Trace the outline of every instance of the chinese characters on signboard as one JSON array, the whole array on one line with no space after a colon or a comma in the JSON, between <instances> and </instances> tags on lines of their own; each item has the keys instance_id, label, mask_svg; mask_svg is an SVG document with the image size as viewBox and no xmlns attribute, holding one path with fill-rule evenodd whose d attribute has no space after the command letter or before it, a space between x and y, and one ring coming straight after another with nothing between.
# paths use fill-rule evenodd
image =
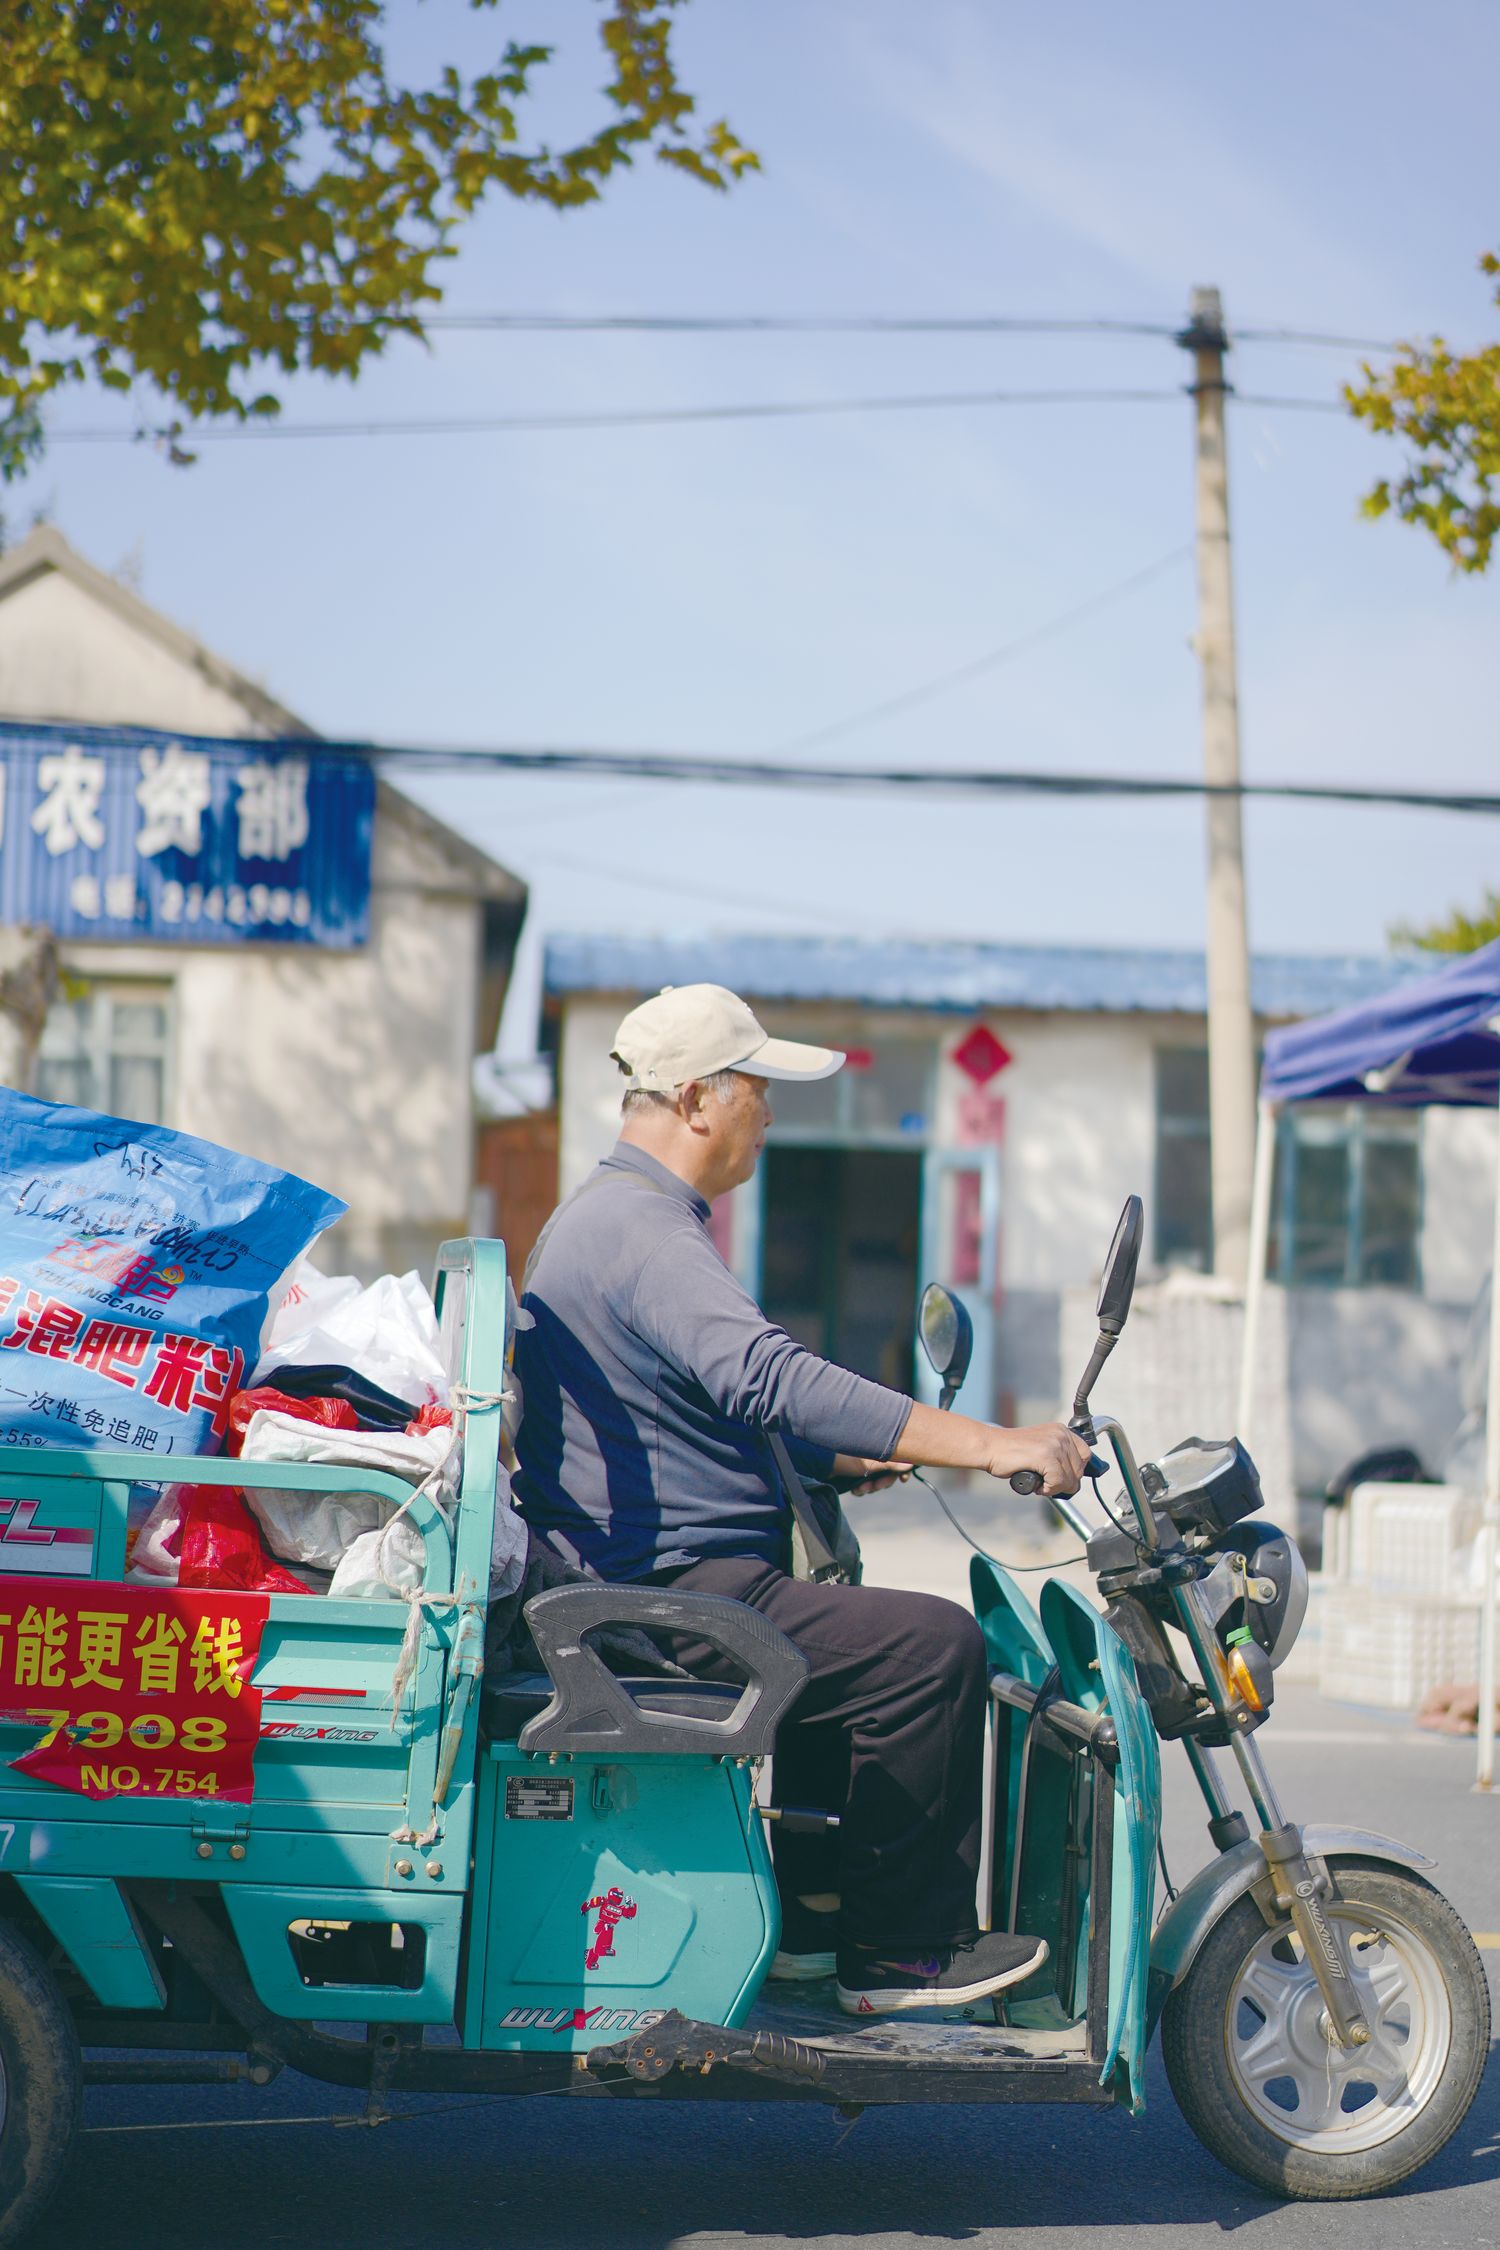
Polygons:
<instances>
[{"instance_id":1,"label":"chinese characters on signboard","mask_svg":"<svg viewBox=\"0 0 1500 2250\"><path fill-rule=\"evenodd\" d=\"M180 1433L184 1452L203 1447L203 1411L216 1441L223 1443L231 1398L244 1372L240 1349L114 1317L95 1317L61 1299L22 1287L13 1276L0 1275L0 1316L13 1315L9 1332L0 1337L0 1352L28 1356L0 1362L0 1444L43 1444L50 1439L33 1426L6 1426L4 1397L26 1398L25 1416L57 1425L49 1442L89 1444L170 1454ZM184 1269L109 1240L63 1242L51 1261L124 1291L169 1300L184 1279ZM138 1420L104 1383L153 1403ZM80 1369L94 1380L86 1387L77 1382ZM78 1294L100 1295L80 1281Z\"/></svg>"},{"instance_id":2,"label":"chinese characters on signboard","mask_svg":"<svg viewBox=\"0 0 1500 2250\"><path fill-rule=\"evenodd\" d=\"M346 946L362 944L367 935L375 780L363 757L249 740L175 739L138 730L0 729L0 920L46 926L63 937L179 939L198 944L258 941Z\"/></svg>"},{"instance_id":3,"label":"chinese characters on signboard","mask_svg":"<svg viewBox=\"0 0 1500 2250\"><path fill-rule=\"evenodd\" d=\"M253 1756L260 1729L261 1691L250 1684L269 1607L268 1597L110 1584L71 1588L41 1578L11 1580L0 1599L0 1718L38 1730L36 1745L12 1761L15 1770L87 1796L194 1797L249 1802L254 1792Z\"/></svg>"}]
</instances>

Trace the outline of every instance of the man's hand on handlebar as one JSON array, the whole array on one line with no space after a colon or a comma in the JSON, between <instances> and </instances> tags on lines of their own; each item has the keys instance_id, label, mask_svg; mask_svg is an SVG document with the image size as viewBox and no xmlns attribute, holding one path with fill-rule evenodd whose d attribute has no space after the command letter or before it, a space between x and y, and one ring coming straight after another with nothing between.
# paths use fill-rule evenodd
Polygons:
<instances>
[{"instance_id":1,"label":"man's hand on handlebar","mask_svg":"<svg viewBox=\"0 0 1500 2250\"><path fill-rule=\"evenodd\" d=\"M849 1496L861 1497L886 1489L911 1475L911 1465L900 1461L886 1461L839 1453L835 1457L831 1474Z\"/></svg>"},{"instance_id":2,"label":"man's hand on handlebar","mask_svg":"<svg viewBox=\"0 0 1500 2250\"><path fill-rule=\"evenodd\" d=\"M1016 1428L996 1428L993 1432L992 1456L985 1465L992 1476L1016 1479L1022 1473L1031 1472L1021 1489L1040 1490L1045 1496L1072 1495L1078 1491L1092 1459L1090 1445L1063 1424L1054 1423Z\"/></svg>"},{"instance_id":3,"label":"man's hand on handlebar","mask_svg":"<svg viewBox=\"0 0 1500 2250\"><path fill-rule=\"evenodd\" d=\"M914 1401L894 1446L895 1462L983 1471L995 1476L1024 1478L1020 1490L1040 1490L1050 1496L1076 1493L1092 1459L1088 1445L1065 1426L1055 1423L1008 1429ZM891 1469L891 1463L869 1464L881 1472Z\"/></svg>"}]
</instances>

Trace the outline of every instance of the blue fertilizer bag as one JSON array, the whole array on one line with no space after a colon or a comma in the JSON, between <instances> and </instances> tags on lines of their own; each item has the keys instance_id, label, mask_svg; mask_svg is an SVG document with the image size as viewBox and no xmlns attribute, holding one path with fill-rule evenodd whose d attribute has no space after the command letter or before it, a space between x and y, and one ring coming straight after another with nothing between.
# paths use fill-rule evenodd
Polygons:
<instances>
[{"instance_id":1,"label":"blue fertilizer bag","mask_svg":"<svg viewBox=\"0 0 1500 2250\"><path fill-rule=\"evenodd\" d=\"M130 1122L0 1089L0 1444L129 1449L144 1459L217 1452L226 1431L229 1401L255 1357L271 1291L311 1240L345 1212L345 1204L293 1175L164 1126Z\"/></svg>"}]
</instances>

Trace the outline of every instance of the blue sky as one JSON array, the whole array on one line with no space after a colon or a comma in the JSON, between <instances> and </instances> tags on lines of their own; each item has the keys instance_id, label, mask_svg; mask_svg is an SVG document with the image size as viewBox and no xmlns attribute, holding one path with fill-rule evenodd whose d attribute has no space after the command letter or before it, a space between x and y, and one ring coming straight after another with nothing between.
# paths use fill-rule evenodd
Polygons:
<instances>
[{"instance_id":1,"label":"blue sky","mask_svg":"<svg viewBox=\"0 0 1500 2250\"><path fill-rule=\"evenodd\" d=\"M1174 399L1135 406L990 407L793 422L389 440L207 444L195 469L174 472L144 448L59 445L8 505L13 528L42 507L95 562L139 569L142 592L328 732L433 743L573 743L766 754L1016 639L1184 547L1192 532L1190 404ZM678 39L687 82L762 152L765 172L723 198L655 165L616 181L603 205L567 216L496 202L472 226L443 276L450 310L1000 314L1176 319L1194 282L1220 285L1231 323L1481 341L1496 320L1474 262L1495 241L1492 93L1500 35L1487 0L1429 0L1420 18L1386 0L1263 0L1255 10L934 0L692 0ZM497 776L427 784L426 800L533 882L532 948L548 928L906 932L1057 942L1199 943L1203 912L1200 808L829 797ZM1236 407L1230 433L1246 777L1494 785L1495 584L1457 579L1421 534L1358 518L1358 495L1394 454L1340 417ZM285 394L289 419L520 413L988 388L1175 387L1187 362L1161 340L514 334L398 345L352 389L306 380ZM1183 559L1073 628L912 709L839 735L829 757L1191 774L1200 760L1191 565ZM1256 806L1247 814L1252 940L1261 950L1377 950L1390 923L1438 914L1500 878L1496 823L1435 815ZM394 8L392 47L415 67L485 59L504 35L556 38L561 54L538 115L556 133L592 114L594 8L585 0L513 0L476 16L450 0ZM1246 344L1231 365L1242 391L1331 397L1352 363L1339 353ZM118 404L78 393L56 415L57 430L119 418Z\"/></svg>"}]
</instances>

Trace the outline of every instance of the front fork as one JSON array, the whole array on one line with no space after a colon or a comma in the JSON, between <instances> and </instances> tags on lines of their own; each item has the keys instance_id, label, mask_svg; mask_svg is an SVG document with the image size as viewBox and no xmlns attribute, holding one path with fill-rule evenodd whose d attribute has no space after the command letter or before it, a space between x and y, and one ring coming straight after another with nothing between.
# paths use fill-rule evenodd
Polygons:
<instances>
[{"instance_id":1,"label":"front fork","mask_svg":"<svg viewBox=\"0 0 1500 2250\"><path fill-rule=\"evenodd\" d=\"M1268 1873L1252 1887L1263 1917L1271 1928L1288 1916L1302 1944L1305 1958L1316 1978L1333 2035L1344 2048L1367 2045L1372 2034L1360 2008L1344 1935L1325 1912L1325 1902L1338 1897L1337 1887L1325 1861L1305 1853L1300 1827L1286 1820L1254 1738L1241 1735L1234 1738L1233 1747L1261 1825L1260 1843Z\"/></svg>"},{"instance_id":2,"label":"front fork","mask_svg":"<svg viewBox=\"0 0 1500 2250\"><path fill-rule=\"evenodd\" d=\"M1339 1895L1326 1862L1306 1855L1300 1828L1286 1819L1248 1723L1253 1717L1234 1687L1217 1635L1200 1614L1192 1582L1172 1586L1172 1602L1213 1702L1230 1729L1232 1747L1260 1823L1260 1844L1268 1870L1252 1891L1270 1928L1289 1917L1316 1979L1334 2038L1346 2049L1368 2045L1371 2034L1359 2004L1345 1940L1325 1911L1325 1903ZM1231 1848L1248 1834L1243 1817L1232 1808L1207 1750L1187 1738L1185 1745L1209 1809L1211 1837L1220 1850ZM1094 1417L1094 1432L1109 1439L1144 1541L1153 1552L1161 1547L1161 1535L1126 1433L1111 1416Z\"/></svg>"}]
</instances>

